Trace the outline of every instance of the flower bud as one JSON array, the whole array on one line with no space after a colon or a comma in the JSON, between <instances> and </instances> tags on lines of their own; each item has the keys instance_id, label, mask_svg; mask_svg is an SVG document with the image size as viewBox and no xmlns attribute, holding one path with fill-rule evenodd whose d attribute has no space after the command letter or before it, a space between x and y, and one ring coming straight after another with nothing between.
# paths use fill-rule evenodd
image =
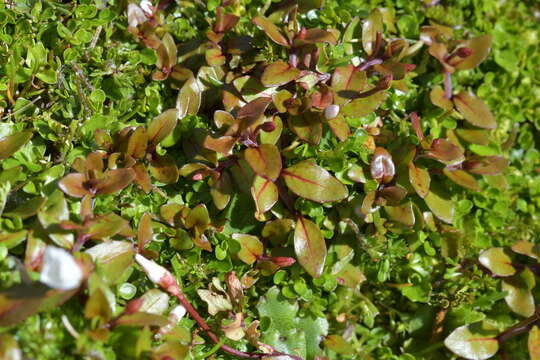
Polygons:
<instances>
[{"instance_id":1,"label":"flower bud","mask_svg":"<svg viewBox=\"0 0 540 360\"><path fill-rule=\"evenodd\" d=\"M329 120L335 118L339 113L340 109L339 105L331 104L333 105L329 105L324 111L324 115L327 120Z\"/></svg>"},{"instance_id":2,"label":"flower bud","mask_svg":"<svg viewBox=\"0 0 540 360\"><path fill-rule=\"evenodd\" d=\"M268 122L266 122L260 125L260 129L263 131L267 132L271 132L275 130L276 126L275 126L274 122L270 121Z\"/></svg>"},{"instance_id":3,"label":"flower bud","mask_svg":"<svg viewBox=\"0 0 540 360\"><path fill-rule=\"evenodd\" d=\"M473 50L471 49L466 47L462 47L456 50L456 55L460 57L461 58L465 58L470 56L471 54L472 56Z\"/></svg>"},{"instance_id":4,"label":"flower bud","mask_svg":"<svg viewBox=\"0 0 540 360\"><path fill-rule=\"evenodd\" d=\"M281 267L287 267L292 265L297 261L293 258L289 257L272 257L270 260L275 264Z\"/></svg>"},{"instance_id":5,"label":"flower bud","mask_svg":"<svg viewBox=\"0 0 540 360\"><path fill-rule=\"evenodd\" d=\"M79 287L83 279L83 273L81 268L70 253L63 249L49 245L45 250L44 254L42 270L40 276L40 282L41 282L52 288L60 290L71 290Z\"/></svg>"},{"instance_id":6,"label":"flower bud","mask_svg":"<svg viewBox=\"0 0 540 360\"><path fill-rule=\"evenodd\" d=\"M170 272L163 267L139 254L136 254L135 257L136 262L141 266L147 275L150 280L154 283L165 289L167 289L172 286L176 284L176 281Z\"/></svg>"},{"instance_id":7,"label":"flower bud","mask_svg":"<svg viewBox=\"0 0 540 360\"><path fill-rule=\"evenodd\" d=\"M170 322L175 323L179 322L185 315L186 313L186 309L181 305L179 305L177 306L171 310L168 317Z\"/></svg>"},{"instance_id":8,"label":"flower bud","mask_svg":"<svg viewBox=\"0 0 540 360\"><path fill-rule=\"evenodd\" d=\"M138 312L140 308L143 304L144 302L144 298L140 297L140 298L135 299L128 302L125 308L124 312L127 314L132 314Z\"/></svg>"}]
</instances>

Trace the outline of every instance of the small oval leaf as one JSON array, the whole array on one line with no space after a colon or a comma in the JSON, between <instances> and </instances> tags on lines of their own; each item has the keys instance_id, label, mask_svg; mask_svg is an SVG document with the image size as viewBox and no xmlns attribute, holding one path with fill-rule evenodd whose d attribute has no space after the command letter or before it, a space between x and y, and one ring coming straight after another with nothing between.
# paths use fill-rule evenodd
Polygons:
<instances>
[{"instance_id":1,"label":"small oval leaf","mask_svg":"<svg viewBox=\"0 0 540 360\"><path fill-rule=\"evenodd\" d=\"M0 138L0 160L6 159L15 153L31 139L33 135L33 133L29 131L24 131L8 136Z\"/></svg>"},{"instance_id":2,"label":"small oval leaf","mask_svg":"<svg viewBox=\"0 0 540 360\"><path fill-rule=\"evenodd\" d=\"M482 360L489 359L497 353L499 348L499 344L497 338L498 332L495 328L484 322L476 323L459 327L452 332L444 341L445 346L457 355L470 360Z\"/></svg>"},{"instance_id":3,"label":"small oval leaf","mask_svg":"<svg viewBox=\"0 0 540 360\"><path fill-rule=\"evenodd\" d=\"M484 102L473 94L468 92L461 92L454 96L453 99L455 106L462 116L470 123L475 126L488 129L493 129L497 127L497 123L493 115L490 110Z\"/></svg>"},{"instance_id":4,"label":"small oval leaf","mask_svg":"<svg viewBox=\"0 0 540 360\"><path fill-rule=\"evenodd\" d=\"M298 217L294 235L294 246L296 255L299 263L311 276L317 278L322 275L327 254L326 244L323 236L318 226L313 222L302 217Z\"/></svg>"},{"instance_id":5,"label":"small oval leaf","mask_svg":"<svg viewBox=\"0 0 540 360\"><path fill-rule=\"evenodd\" d=\"M275 145L268 144L264 144L258 147L246 149L244 155L246 160L256 174L269 179L275 181L280 174L282 167L281 154Z\"/></svg>"}]
</instances>

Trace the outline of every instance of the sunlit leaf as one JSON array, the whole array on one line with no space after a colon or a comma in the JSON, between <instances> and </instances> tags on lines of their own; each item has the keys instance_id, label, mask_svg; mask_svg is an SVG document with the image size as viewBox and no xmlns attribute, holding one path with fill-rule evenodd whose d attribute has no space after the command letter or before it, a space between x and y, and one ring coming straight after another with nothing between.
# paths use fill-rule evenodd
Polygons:
<instances>
[{"instance_id":1,"label":"sunlit leaf","mask_svg":"<svg viewBox=\"0 0 540 360\"><path fill-rule=\"evenodd\" d=\"M180 119L184 118L187 115L196 115L201 105L201 94L202 90L197 80L193 77L192 77L186 81L182 87L178 95L176 104L177 116Z\"/></svg>"},{"instance_id":2,"label":"sunlit leaf","mask_svg":"<svg viewBox=\"0 0 540 360\"><path fill-rule=\"evenodd\" d=\"M415 166L411 161L408 165L409 171L409 180L411 184L417 193L420 197L424 198L428 195L430 186L431 179L428 171L424 169Z\"/></svg>"},{"instance_id":3,"label":"sunlit leaf","mask_svg":"<svg viewBox=\"0 0 540 360\"><path fill-rule=\"evenodd\" d=\"M392 157L388 151L381 147L377 147L372 158L370 168L372 177L379 182L387 183L391 181L395 174L395 166Z\"/></svg>"},{"instance_id":4,"label":"sunlit leaf","mask_svg":"<svg viewBox=\"0 0 540 360\"><path fill-rule=\"evenodd\" d=\"M100 194L105 195L112 194L119 191L123 189L127 186L133 181L135 177L135 172L130 168L125 169L118 169L110 170L105 173L105 177L95 186L96 194Z\"/></svg>"},{"instance_id":5,"label":"sunlit leaf","mask_svg":"<svg viewBox=\"0 0 540 360\"><path fill-rule=\"evenodd\" d=\"M516 270L512 264L512 260L508 255L503 248L499 247L494 247L484 251L480 254L479 259L480 263L496 275L499 276L510 276L515 274Z\"/></svg>"},{"instance_id":6,"label":"sunlit leaf","mask_svg":"<svg viewBox=\"0 0 540 360\"><path fill-rule=\"evenodd\" d=\"M269 144L264 144L260 146L246 149L244 155L246 160L256 174L274 181L280 174L282 165L280 153L276 146Z\"/></svg>"},{"instance_id":7,"label":"sunlit leaf","mask_svg":"<svg viewBox=\"0 0 540 360\"><path fill-rule=\"evenodd\" d=\"M430 191L424 199L429 208L437 218L447 223L453 223L455 211L455 204L450 200L444 198L435 192Z\"/></svg>"},{"instance_id":8,"label":"sunlit leaf","mask_svg":"<svg viewBox=\"0 0 540 360\"><path fill-rule=\"evenodd\" d=\"M383 28L383 21L381 12L377 9L374 9L369 15L367 19L363 22L362 29L362 44L364 49L368 55L372 55L375 50L375 45L377 38L377 32L382 34Z\"/></svg>"},{"instance_id":9,"label":"sunlit leaf","mask_svg":"<svg viewBox=\"0 0 540 360\"><path fill-rule=\"evenodd\" d=\"M245 263L249 265L254 263L263 253L264 248L262 243L256 236L244 234L233 234L232 238L239 242L241 247L240 251L238 253L238 258Z\"/></svg>"},{"instance_id":10,"label":"sunlit leaf","mask_svg":"<svg viewBox=\"0 0 540 360\"><path fill-rule=\"evenodd\" d=\"M528 341L528 345L529 355L531 360L539 360L540 358L540 332L537 326L535 324L529 332Z\"/></svg>"},{"instance_id":11,"label":"sunlit leaf","mask_svg":"<svg viewBox=\"0 0 540 360\"><path fill-rule=\"evenodd\" d=\"M484 102L473 94L468 92L461 92L458 94L453 96L454 103L457 109L466 120L473 125L482 128L493 129L497 127L497 123L493 115L490 110Z\"/></svg>"},{"instance_id":12,"label":"sunlit leaf","mask_svg":"<svg viewBox=\"0 0 540 360\"><path fill-rule=\"evenodd\" d=\"M430 95L430 99L433 104L447 111L448 111L452 110L454 106L451 100L445 97L445 95L444 91L440 86L436 86L431 90Z\"/></svg>"},{"instance_id":13,"label":"sunlit leaf","mask_svg":"<svg viewBox=\"0 0 540 360\"><path fill-rule=\"evenodd\" d=\"M498 332L496 328L484 322L481 322L462 326L456 329L445 339L444 343L446 347L459 356L463 357L470 360L480 360L489 359L497 353L499 348L499 344L497 338Z\"/></svg>"},{"instance_id":14,"label":"sunlit leaf","mask_svg":"<svg viewBox=\"0 0 540 360\"><path fill-rule=\"evenodd\" d=\"M474 191L480 191L480 186L477 180L471 175L465 171L461 170L452 170L445 168L443 172L449 179L461 186Z\"/></svg>"},{"instance_id":15,"label":"sunlit leaf","mask_svg":"<svg viewBox=\"0 0 540 360\"><path fill-rule=\"evenodd\" d=\"M459 45L466 48L472 50L472 54L454 66L458 69L463 70L471 69L483 62L490 52L492 43L492 37L490 34L486 34L464 41Z\"/></svg>"},{"instance_id":16,"label":"sunlit leaf","mask_svg":"<svg viewBox=\"0 0 540 360\"><path fill-rule=\"evenodd\" d=\"M344 115L352 117L362 117L368 115L374 111L383 103L387 96L387 95L384 91L380 91L370 96L355 99L343 106L343 111Z\"/></svg>"},{"instance_id":17,"label":"sunlit leaf","mask_svg":"<svg viewBox=\"0 0 540 360\"><path fill-rule=\"evenodd\" d=\"M263 85L268 87L279 86L286 84L296 79L300 75L300 70L282 61L277 61L267 66L262 74L261 81Z\"/></svg>"},{"instance_id":18,"label":"sunlit leaf","mask_svg":"<svg viewBox=\"0 0 540 360\"><path fill-rule=\"evenodd\" d=\"M32 138L33 133L29 131L24 131L8 136L0 138L0 160L6 159L12 155L16 152Z\"/></svg>"},{"instance_id":19,"label":"sunlit leaf","mask_svg":"<svg viewBox=\"0 0 540 360\"><path fill-rule=\"evenodd\" d=\"M445 139L435 139L432 144L430 148L426 151L426 155L432 158L442 162L446 164L457 164L462 162L466 159L461 148L460 148L449 141Z\"/></svg>"},{"instance_id":20,"label":"sunlit leaf","mask_svg":"<svg viewBox=\"0 0 540 360\"><path fill-rule=\"evenodd\" d=\"M256 176L253 185L251 189L252 196L255 202L258 213L262 214L271 209L278 199L278 190L276 185L270 180L264 178L260 176Z\"/></svg>"},{"instance_id":21,"label":"sunlit leaf","mask_svg":"<svg viewBox=\"0 0 540 360\"><path fill-rule=\"evenodd\" d=\"M252 21L258 28L264 31L267 35L271 39L276 43L283 46L289 46L289 42L281 32L279 28L269 20L261 16L258 16L252 19Z\"/></svg>"},{"instance_id":22,"label":"sunlit leaf","mask_svg":"<svg viewBox=\"0 0 540 360\"><path fill-rule=\"evenodd\" d=\"M311 276L317 278L322 275L327 254L326 244L323 236L318 226L311 221L303 217L299 216L296 225L294 236L294 248L299 263Z\"/></svg>"},{"instance_id":23,"label":"sunlit leaf","mask_svg":"<svg viewBox=\"0 0 540 360\"><path fill-rule=\"evenodd\" d=\"M169 109L164 112L153 119L148 128L148 141L155 145L159 143L169 135L173 131L176 126L177 122L178 112L176 109Z\"/></svg>"}]
</instances>

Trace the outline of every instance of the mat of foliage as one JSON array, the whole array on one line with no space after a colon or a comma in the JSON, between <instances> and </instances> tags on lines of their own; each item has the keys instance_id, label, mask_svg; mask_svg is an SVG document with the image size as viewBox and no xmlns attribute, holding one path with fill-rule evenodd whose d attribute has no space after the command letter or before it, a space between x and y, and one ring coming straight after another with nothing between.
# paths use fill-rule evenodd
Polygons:
<instances>
[{"instance_id":1,"label":"mat of foliage","mask_svg":"<svg viewBox=\"0 0 540 360\"><path fill-rule=\"evenodd\" d=\"M11 0L0 3L0 358L5 359L457 359L540 359L538 291L540 214L540 98L539 5L534 1L465 0L446 1L412 0L263 0L155 1L85 0L74 2Z\"/></svg>"}]
</instances>

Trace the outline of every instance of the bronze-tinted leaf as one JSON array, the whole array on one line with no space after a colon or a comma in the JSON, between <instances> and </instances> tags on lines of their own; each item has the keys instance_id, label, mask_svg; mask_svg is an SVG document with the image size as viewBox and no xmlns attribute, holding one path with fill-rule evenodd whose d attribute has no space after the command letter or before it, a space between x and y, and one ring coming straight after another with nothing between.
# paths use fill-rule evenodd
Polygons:
<instances>
[{"instance_id":1,"label":"bronze-tinted leaf","mask_svg":"<svg viewBox=\"0 0 540 360\"><path fill-rule=\"evenodd\" d=\"M260 141L260 143L265 144L277 144L281 136L283 129L283 123L280 117L278 116L274 116L271 121L273 123L274 129L271 131L263 131L259 133Z\"/></svg>"},{"instance_id":2,"label":"bronze-tinted leaf","mask_svg":"<svg viewBox=\"0 0 540 360\"><path fill-rule=\"evenodd\" d=\"M377 191L377 197L384 199L383 204L392 206L396 206L400 204L400 202L404 199L407 194L407 190L401 187L397 186L386 186L382 189Z\"/></svg>"},{"instance_id":3,"label":"bronze-tinted leaf","mask_svg":"<svg viewBox=\"0 0 540 360\"><path fill-rule=\"evenodd\" d=\"M415 216L411 201L399 206L385 206L384 208L390 219L394 221L398 222L407 226L413 226L415 222Z\"/></svg>"},{"instance_id":4,"label":"bronze-tinted leaf","mask_svg":"<svg viewBox=\"0 0 540 360\"><path fill-rule=\"evenodd\" d=\"M260 176L256 176L251 189L252 196L255 202L258 214L262 214L271 209L278 199L278 191L277 187L271 180L264 178Z\"/></svg>"},{"instance_id":5,"label":"bronze-tinted leaf","mask_svg":"<svg viewBox=\"0 0 540 360\"><path fill-rule=\"evenodd\" d=\"M232 126L235 120L233 116L228 112L222 110L218 110L214 112L214 122L217 127L217 128L228 127Z\"/></svg>"},{"instance_id":6,"label":"bronze-tinted leaf","mask_svg":"<svg viewBox=\"0 0 540 360\"><path fill-rule=\"evenodd\" d=\"M8 136L0 138L0 160L6 159L12 155L28 142L32 137L33 133L29 131L24 131Z\"/></svg>"},{"instance_id":7,"label":"bronze-tinted leaf","mask_svg":"<svg viewBox=\"0 0 540 360\"><path fill-rule=\"evenodd\" d=\"M327 123L330 128L332 132L340 141L344 141L348 139L351 133L349 126L347 122L343 117L339 116L334 118L327 121Z\"/></svg>"},{"instance_id":8,"label":"bronze-tinted leaf","mask_svg":"<svg viewBox=\"0 0 540 360\"><path fill-rule=\"evenodd\" d=\"M383 30L383 21L381 12L375 8L364 22L362 26L362 44L364 49L368 55L372 55L375 50L375 45L377 38L377 32L382 34Z\"/></svg>"},{"instance_id":9,"label":"bronze-tinted leaf","mask_svg":"<svg viewBox=\"0 0 540 360\"><path fill-rule=\"evenodd\" d=\"M505 170L508 165L508 160L500 156L490 156L484 157L476 156L470 158L463 163L463 169L475 174L484 175L495 175L499 174Z\"/></svg>"},{"instance_id":10,"label":"bronze-tinted leaf","mask_svg":"<svg viewBox=\"0 0 540 360\"><path fill-rule=\"evenodd\" d=\"M124 274L132 269L134 253L132 242L126 241L108 241L94 246L86 251L98 266L97 272L102 279L109 284L116 284L122 280Z\"/></svg>"},{"instance_id":11,"label":"bronze-tinted leaf","mask_svg":"<svg viewBox=\"0 0 540 360\"><path fill-rule=\"evenodd\" d=\"M424 169L416 167L411 161L408 166L409 170L409 180L411 184L417 193L420 197L424 198L428 195L430 186L431 179L428 171Z\"/></svg>"},{"instance_id":12,"label":"bronze-tinted leaf","mask_svg":"<svg viewBox=\"0 0 540 360\"><path fill-rule=\"evenodd\" d=\"M105 177L95 186L96 194L101 194L106 195L114 193L121 190L130 184L134 180L135 176L134 171L130 168L123 169L118 169L110 170L105 173Z\"/></svg>"},{"instance_id":13,"label":"bronze-tinted leaf","mask_svg":"<svg viewBox=\"0 0 540 360\"><path fill-rule=\"evenodd\" d=\"M340 91L347 90L355 92L359 92L363 90L367 84L367 80L366 73L357 69L354 65L350 64L345 66L337 67L334 71L332 78L332 88L338 95Z\"/></svg>"},{"instance_id":14,"label":"bronze-tinted leaf","mask_svg":"<svg viewBox=\"0 0 540 360\"><path fill-rule=\"evenodd\" d=\"M192 77L186 81L182 87L178 95L176 104L176 108L178 112L178 118L181 119L188 115L193 115L197 114L201 104L201 94L202 90L196 78Z\"/></svg>"},{"instance_id":15,"label":"bronze-tinted leaf","mask_svg":"<svg viewBox=\"0 0 540 360\"><path fill-rule=\"evenodd\" d=\"M221 49L216 47L217 48L211 48L205 51L205 57L206 61L209 66L220 66L224 65L226 61L226 57L222 53Z\"/></svg>"},{"instance_id":16,"label":"bronze-tinted leaf","mask_svg":"<svg viewBox=\"0 0 540 360\"><path fill-rule=\"evenodd\" d=\"M355 99L351 101L343 107L343 111L344 115L352 117L363 117L370 114L374 111L383 103L387 96L386 92L380 91L370 96Z\"/></svg>"},{"instance_id":17,"label":"bronze-tinted leaf","mask_svg":"<svg viewBox=\"0 0 540 360\"><path fill-rule=\"evenodd\" d=\"M114 326L132 326L136 327L149 326L163 327L169 323L169 320L165 316L144 312L136 312L132 314L124 314L114 321Z\"/></svg>"},{"instance_id":18,"label":"bronze-tinted leaf","mask_svg":"<svg viewBox=\"0 0 540 360\"><path fill-rule=\"evenodd\" d=\"M158 57L158 68L164 67L170 69L176 64L177 60L177 48L173 38L171 34L165 33L162 39L162 44L165 49L165 58ZM160 54L159 47L158 49L158 55Z\"/></svg>"},{"instance_id":19,"label":"bronze-tinted leaf","mask_svg":"<svg viewBox=\"0 0 540 360\"><path fill-rule=\"evenodd\" d=\"M189 229L194 228L201 234L207 229L211 222L210 216L208 212L207 207L203 204L199 204L189 211L187 217L185 221L185 226Z\"/></svg>"},{"instance_id":20,"label":"bronze-tinted leaf","mask_svg":"<svg viewBox=\"0 0 540 360\"><path fill-rule=\"evenodd\" d=\"M434 140L429 150L425 151L427 156L446 164L458 164L464 161L465 157L462 150L457 146L445 139L440 138Z\"/></svg>"},{"instance_id":21,"label":"bronze-tinted leaf","mask_svg":"<svg viewBox=\"0 0 540 360\"><path fill-rule=\"evenodd\" d=\"M144 250L145 246L151 241L153 236L152 223L152 218L150 213L144 213L139 222L137 235L138 249L140 251Z\"/></svg>"},{"instance_id":22,"label":"bronze-tinted leaf","mask_svg":"<svg viewBox=\"0 0 540 360\"><path fill-rule=\"evenodd\" d=\"M170 156L166 154L164 155L159 155L155 154L152 158L149 169L152 176L159 181L166 184L170 184L178 182L179 172L175 160Z\"/></svg>"},{"instance_id":23,"label":"bronze-tinted leaf","mask_svg":"<svg viewBox=\"0 0 540 360\"><path fill-rule=\"evenodd\" d=\"M216 21L213 27L214 32L219 33L224 33L230 30L236 25L240 18L234 14L223 13L221 6L216 9L217 16L216 17Z\"/></svg>"},{"instance_id":24,"label":"bronze-tinted leaf","mask_svg":"<svg viewBox=\"0 0 540 360\"><path fill-rule=\"evenodd\" d=\"M376 147L375 151L372 159L370 168L372 177L380 183L387 183L391 181L395 174L395 166L392 157L388 151L380 147Z\"/></svg>"},{"instance_id":25,"label":"bronze-tinted leaf","mask_svg":"<svg viewBox=\"0 0 540 360\"><path fill-rule=\"evenodd\" d=\"M329 31L315 28L307 29L299 38L302 42L309 43L320 43L324 42L335 45L337 42L337 40L333 33Z\"/></svg>"},{"instance_id":26,"label":"bronze-tinted leaf","mask_svg":"<svg viewBox=\"0 0 540 360\"><path fill-rule=\"evenodd\" d=\"M281 219L277 219L266 223L262 231L262 235L265 239L269 240L272 244L277 245L283 244L287 241L288 235L293 229L294 225L294 221L290 219L285 218Z\"/></svg>"},{"instance_id":27,"label":"bronze-tinted leaf","mask_svg":"<svg viewBox=\"0 0 540 360\"><path fill-rule=\"evenodd\" d=\"M436 217L445 222L451 224L453 223L455 211L455 204L450 200L446 199L442 197L438 194L432 191L430 191L424 199L427 205Z\"/></svg>"},{"instance_id":28,"label":"bronze-tinted leaf","mask_svg":"<svg viewBox=\"0 0 540 360\"><path fill-rule=\"evenodd\" d=\"M150 177L146 168L143 163L138 163L132 167L133 170L135 174L134 182L147 194L152 190L153 186Z\"/></svg>"},{"instance_id":29,"label":"bronze-tinted leaf","mask_svg":"<svg viewBox=\"0 0 540 360\"><path fill-rule=\"evenodd\" d=\"M497 127L497 123L493 115L490 110L484 102L473 94L468 92L461 92L452 98L457 109L466 120L473 125L482 128L493 129Z\"/></svg>"},{"instance_id":30,"label":"bronze-tinted leaf","mask_svg":"<svg viewBox=\"0 0 540 360\"><path fill-rule=\"evenodd\" d=\"M125 228L129 227L129 223L125 219L120 216L112 213L105 215L96 217L91 220L88 226L86 233L89 238L96 239L102 239L110 237L122 232Z\"/></svg>"},{"instance_id":31,"label":"bronze-tinted leaf","mask_svg":"<svg viewBox=\"0 0 540 360\"><path fill-rule=\"evenodd\" d=\"M284 170L282 174L289 189L297 195L310 200L322 203L342 200L348 196L348 192L347 187L334 177L327 171L323 168L317 165L314 161L307 160L296 164Z\"/></svg>"},{"instance_id":32,"label":"bronze-tinted leaf","mask_svg":"<svg viewBox=\"0 0 540 360\"><path fill-rule=\"evenodd\" d=\"M145 127L140 126L132 133L130 137L128 142L127 155L128 155L134 158L139 159L143 158L146 154L147 147L148 141L148 137Z\"/></svg>"},{"instance_id":33,"label":"bronze-tinted leaf","mask_svg":"<svg viewBox=\"0 0 540 360\"><path fill-rule=\"evenodd\" d=\"M443 171L446 176L451 180L461 186L474 191L480 191L480 186L477 180L471 175L465 171L461 170L451 170L447 168L443 169Z\"/></svg>"},{"instance_id":34,"label":"bronze-tinted leaf","mask_svg":"<svg viewBox=\"0 0 540 360\"><path fill-rule=\"evenodd\" d=\"M511 247L514 252L531 257L535 259L540 259L540 245L534 243L526 240L521 240L517 242Z\"/></svg>"},{"instance_id":35,"label":"bronze-tinted leaf","mask_svg":"<svg viewBox=\"0 0 540 360\"><path fill-rule=\"evenodd\" d=\"M489 131L481 129L456 129L457 135L464 140L470 143L487 146L490 142L489 135Z\"/></svg>"},{"instance_id":36,"label":"bronze-tinted leaf","mask_svg":"<svg viewBox=\"0 0 540 360\"><path fill-rule=\"evenodd\" d=\"M294 236L294 248L299 263L312 277L317 278L322 275L327 254L326 244L323 236L319 228L316 224L309 220L300 216L297 221Z\"/></svg>"},{"instance_id":37,"label":"bronze-tinted leaf","mask_svg":"<svg viewBox=\"0 0 540 360\"><path fill-rule=\"evenodd\" d=\"M488 56L491 49L492 40L492 36L489 34L487 34L464 41L460 46L472 50L472 54L464 59L455 66L456 69L464 70L471 69L475 67L481 63Z\"/></svg>"},{"instance_id":38,"label":"bronze-tinted leaf","mask_svg":"<svg viewBox=\"0 0 540 360\"><path fill-rule=\"evenodd\" d=\"M245 263L249 265L253 264L263 253L264 248L262 243L256 236L244 234L233 234L232 238L239 242L241 247L240 251L238 253L238 258Z\"/></svg>"},{"instance_id":39,"label":"bronze-tinted leaf","mask_svg":"<svg viewBox=\"0 0 540 360\"><path fill-rule=\"evenodd\" d=\"M289 126L292 131L301 139L309 143L314 145L318 145L321 139L322 135L322 123L319 118L315 114L310 112L305 113L297 116L289 116Z\"/></svg>"},{"instance_id":40,"label":"bronze-tinted leaf","mask_svg":"<svg viewBox=\"0 0 540 360\"><path fill-rule=\"evenodd\" d=\"M479 262L488 269L495 275L505 277L514 275L516 272L516 268L512 264L512 260L504 248L498 247L493 247L482 252L479 257Z\"/></svg>"},{"instance_id":41,"label":"bronze-tinted leaf","mask_svg":"<svg viewBox=\"0 0 540 360\"><path fill-rule=\"evenodd\" d=\"M430 99L433 104L434 105L439 107L447 111L448 111L452 110L454 106L452 102L452 101L445 97L445 95L444 91L440 86L436 86L431 90L430 95Z\"/></svg>"},{"instance_id":42,"label":"bronze-tinted leaf","mask_svg":"<svg viewBox=\"0 0 540 360\"><path fill-rule=\"evenodd\" d=\"M58 185L63 192L71 196L81 198L86 195L94 196L84 185L86 181L86 176L82 174L78 173L73 173L66 176L59 181Z\"/></svg>"},{"instance_id":43,"label":"bronze-tinted leaf","mask_svg":"<svg viewBox=\"0 0 540 360\"><path fill-rule=\"evenodd\" d=\"M279 28L269 20L261 16L258 16L252 19L252 23L256 25L260 29L264 31L267 35L271 39L276 43L280 45L288 47L289 46L289 42L281 32Z\"/></svg>"},{"instance_id":44,"label":"bronze-tinted leaf","mask_svg":"<svg viewBox=\"0 0 540 360\"><path fill-rule=\"evenodd\" d=\"M233 147L238 139L232 136L223 136L215 138L210 135L208 135L205 139L203 144L206 149L212 150L221 153L225 155L229 155Z\"/></svg>"},{"instance_id":45,"label":"bronze-tinted leaf","mask_svg":"<svg viewBox=\"0 0 540 360\"><path fill-rule=\"evenodd\" d=\"M292 98L292 94L287 90L284 89L277 92L272 95L272 98L274 105L278 111L278 112L283 113L287 111L287 107L286 104L287 100L291 99Z\"/></svg>"},{"instance_id":46,"label":"bronze-tinted leaf","mask_svg":"<svg viewBox=\"0 0 540 360\"><path fill-rule=\"evenodd\" d=\"M280 86L288 83L298 78L300 74L300 70L280 60L269 65L265 69L261 77L261 81L264 86L271 87Z\"/></svg>"},{"instance_id":47,"label":"bronze-tinted leaf","mask_svg":"<svg viewBox=\"0 0 540 360\"><path fill-rule=\"evenodd\" d=\"M280 174L282 167L281 154L275 145L268 144L264 144L255 148L246 148L244 155L245 159L256 174L269 179L275 181Z\"/></svg>"},{"instance_id":48,"label":"bronze-tinted leaf","mask_svg":"<svg viewBox=\"0 0 540 360\"><path fill-rule=\"evenodd\" d=\"M250 126L263 115L267 107L273 100L269 97L258 97L244 106L238 111L237 116L238 119L242 120L241 132L245 129Z\"/></svg>"},{"instance_id":49,"label":"bronze-tinted leaf","mask_svg":"<svg viewBox=\"0 0 540 360\"><path fill-rule=\"evenodd\" d=\"M520 315L524 317L529 317L533 315L535 311L535 305L534 298L530 289L522 287L517 286L514 284L503 279L502 286L502 290L506 292L505 300L510 309L515 313Z\"/></svg>"},{"instance_id":50,"label":"bronze-tinted leaf","mask_svg":"<svg viewBox=\"0 0 540 360\"><path fill-rule=\"evenodd\" d=\"M148 139L151 144L156 145L172 133L177 123L178 111L175 109L169 109L164 112L153 119L153 120L148 127Z\"/></svg>"}]
</instances>

